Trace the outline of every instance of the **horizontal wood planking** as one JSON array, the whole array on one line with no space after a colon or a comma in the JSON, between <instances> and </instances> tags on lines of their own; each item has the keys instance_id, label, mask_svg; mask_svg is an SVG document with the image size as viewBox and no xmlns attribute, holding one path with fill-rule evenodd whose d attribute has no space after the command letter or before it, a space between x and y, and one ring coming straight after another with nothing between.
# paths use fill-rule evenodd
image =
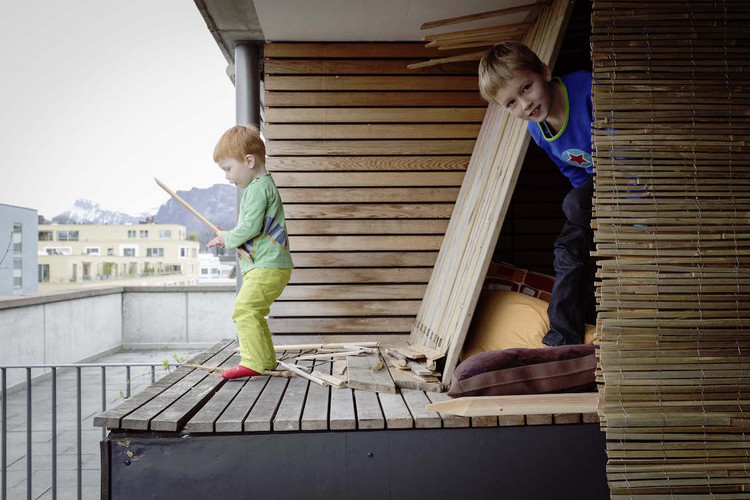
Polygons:
<instances>
[{"instance_id":1,"label":"horizontal wood planking","mask_svg":"<svg viewBox=\"0 0 750 500\"><path fill-rule=\"evenodd\" d=\"M390 202L400 203L448 202L454 204L459 187L414 187L400 188L372 187L364 186L362 187L349 187L343 188L329 187L312 189L303 187L297 188L279 188L279 192L284 203L371 203L386 200Z\"/></svg>"},{"instance_id":2,"label":"horizontal wood planking","mask_svg":"<svg viewBox=\"0 0 750 500\"><path fill-rule=\"evenodd\" d=\"M272 172L284 202L295 266L290 285L271 310L274 333L402 333L408 331L438 252L486 106L477 93L474 62L415 72L406 69L403 62L429 56L430 51L416 44L270 44L265 58L264 133L267 140L267 169Z\"/></svg>"},{"instance_id":3,"label":"horizontal wood planking","mask_svg":"<svg viewBox=\"0 0 750 500\"><path fill-rule=\"evenodd\" d=\"M414 299L421 300L427 284L318 284L296 285L292 284L287 286L277 300L305 301L326 300L349 300Z\"/></svg>"},{"instance_id":4,"label":"horizontal wood planking","mask_svg":"<svg viewBox=\"0 0 750 500\"><path fill-rule=\"evenodd\" d=\"M453 209L453 203L375 203L349 204L345 203L335 204L290 204L285 205L285 214L287 219L426 219L449 218Z\"/></svg>"},{"instance_id":5,"label":"horizontal wood planking","mask_svg":"<svg viewBox=\"0 0 750 500\"><path fill-rule=\"evenodd\" d=\"M296 268L362 267L432 267L437 257L437 251L412 251L406 252L398 251L358 251L336 252L303 252L293 251L292 256Z\"/></svg>"},{"instance_id":6,"label":"horizontal wood planking","mask_svg":"<svg viewBox=\"0 0 750 500\"><path fill-rule=\"evenodd\" d=\"M264 64L264 74L269 75L363 75L377 74L381 75L396 74L412 75L419 74L457 74L470 75L476 73L476 63L464 63L432 67L415 70L410 69L406 66L420 61L416 59L373 59L369 60L355 59L277 59L266 57Z\"/></svg>"},{"instance_id":7,"label":"horizontal wood planking","mask_svg":"<svg viewBox=\"0 0 750 500\"><path fill-rule=\"evenodd\" d=\"M371 236L348 235L344 236L337 236L326 235L322 236L297 236L294 240L294 247L296 251L388 251L439 250L442 239L441 235L430 236L418 235L396 235L385 237L381 235Z\"/></svg>"},{"instance_id":8,"label":"horizontal wood planking","mask_svg":"<svg viewBox=\"0 0 750 500\"><path fill-rule=\"evenodd\" d=\"M447 227L447 221L443 219L428 219L412 220L408 219L360 220L307 220L295 219L287 222L287 230L290 236L303 235L316 235L369 234L374 235L386 233L391 234L429 234L442 235Z\"/></svg>"},{"instance_id":9,"label":"horizontal wood planking","mask_svg":"<svg viewBox=\"0 0 750 500\"><path fill-rule=\"evenodd\" d=\"M401 300L389 301L382 300L378 301L315 301L295 302L277 301L272 305L270 314L274 317L305 317L328 316L361 316L365 317L394 315L403 316L415 316L419 306L420 300Z\"/></svg>"},{"instance_id":10,"label":"horizontal wood planking","mask_svg":"<svg viewBox=\"0 0 750 500\"><path fill-rule=\"evenodd\" d=\"M347 269L328 268L324 269L294 269L289 284L351 283L426 283L429 279L431 268L353 268Z\"/></svg>"},{"instance_id":11,"label":"horizontal wood planking","mask_svg":"<svg viewBox=\"0 0 750 500\"><path fill-rule=\"evenodd\" d=\"M349 318L345 317L329 318L269 318L268 323L271 331L277 334L311 334L323 332L330 334L345 334L349 333L356 334L404 334L409 332L414 322L414 316L406 317L389 317Z\"/></svg>"},{"instance_id":12,"label":"horizontal wood planking","mask_svg":"<svg viewBox=\"0 0 750 500\"><path fill-rule=\"evenodd\" d=\"M435 139L476 138L479 128L479 124L452 123L444 124L334 124L330 125L314 124L267 124L264 129L264 136L268 139L285 139L289 140L310 139Z\"/></svg>"},{"instance_id":13,"label":"horizontal wood planking","mask_svg":"<svg viewBox=\"0 0 750 500\"><path fill-rule=\"evenodd\" d=\"M419 171L411 173L424 173L424 171L465 171L469 161L469 155L411 156L406 155L400 156L358 156L344 155L335 157L319 156L296 157L292 156L267 157L266 162L267 169L272 172L325 172L329 171L334 172L369 171L380 173L395 171ZM383 176L383 182L392 182L389 176Z\"/></svg>"},{"instance_id":14,"label":"horizontal wood planking","mask_svg":"<svg viewBox=\"0 0 750 500\"><path fill-rule=\"evenodd\" d=\"M354 58L358 59L407 58L420 58L439 55L440 51L425 49L421 43L347 43L325 42L302 42L300 43L269 43L264 46L264 54L266 58L291 58L295 59L306 58L319 58L332 59L339 58L350 59Z\"/></svg>"},{"instance_id":15,"label":"horizontal wood planking","mask_svg":"<svg viewBox=\"0 0 750 500\"><path fill-rule=\"evenodd\" d=\"M265 109L265 121L270 124L285 123L481 123L485 112L485 108L469 107L458 107L388 108L384 107L380 108L276 108Z\"/></svg>"},{"instance_id":16,"label":"horizontal wood planking","mask_svg":"<svg viewBox=\"0 0 750 500\"><path fill-rule=\"evenodd\" d=\"M414 91L420 90L425 91L471 91L477 88L477 80L475 76L320 76L283 76L267 75L264 80L266 92L277 91Z\"/></svg>"},{"instance_id":17,"label":"horizontal wood planking","mask_svg":"<svg viewBox=\"0 0 750 500\"><path fill-rule=\"evenodd\" d=\"M306 156L329 155L335 156L392 154L401 155L432 155L437 154L460 155L466 155L472 152L475 140L471 139L424 139L402 140L378 140L374 139L365 141L361 140L280 140L268 141L266 148L268 154L272 156Z\"/></svg>"},{"instance_id":18,"label":"horizontal wood planking","mask_svg":"<svg viewBox=\"0 0 750 500\"><path fill-rule=\"evenodd\" d=\"M319 92L274 91L264 95L264 105L268 107L328 107L335 106L354 107L375 106L388 107L399 106L412 107L417 106L426 107L443 106L447 107L468 106L486 108L487 103L479 96L478 92L466 91L419 92L409 91L396 92L392 91L376 92Z\"/></svg>"}]
</instances>

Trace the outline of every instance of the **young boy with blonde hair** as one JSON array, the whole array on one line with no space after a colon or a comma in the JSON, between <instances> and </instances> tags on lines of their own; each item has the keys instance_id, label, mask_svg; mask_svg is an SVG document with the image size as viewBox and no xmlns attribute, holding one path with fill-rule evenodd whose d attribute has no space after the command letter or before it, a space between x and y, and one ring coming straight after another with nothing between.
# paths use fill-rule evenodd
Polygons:
<instances>
[{"instance_id":1,"label":"young boy with blonde hair","mask_svg":"<svg viewBox=\"0 0 750 500\"><path fill-rule=\"evenodd\" d=\"M214 150L214 160L224 172L227 180L238 187L245 189L240 205L237 226L229 231L221 231L206 246L219 246L231 250L241 247L251 255L252 262L245 257L240 259L240 267L243 277L243 284L235 300L232 318L236 325L241 357L240 364L223 372L222 377L226 379L258 375L276 367L277 362L269 328L265 318L273 302L282 292L290 278L293 265L290 252L282 201L271 175L265 170L265 146L256 127L238 125L227 130L221 137Z\"/></svg>"},{"instance_id":2,"label":"young boy with blonde hair","mask_svg":"<svg viewBox=\"0 0 750 500\"><path fill-rule=\"evenodd\" d=\"M526 46L518 42L504 42L494 46L483 55L479 65L479 85L481 94L487 101L497 103L513 116L528 122L528 129L533 139L547 154L569 180L573 188L564 199L562 207L567 220L554 245L555 282L548 310L550 329L543 339L544 344L550 346L583 343L585 322L595 323L595 304L593 282L588 273L589 253L593 243L593 234L590 226L593 190L593 167L591 153L591 123L593 118L592 91L592 77L590 72L578 71L559 78L552 78L550 69Z\"/></svg>"}]
</instances>

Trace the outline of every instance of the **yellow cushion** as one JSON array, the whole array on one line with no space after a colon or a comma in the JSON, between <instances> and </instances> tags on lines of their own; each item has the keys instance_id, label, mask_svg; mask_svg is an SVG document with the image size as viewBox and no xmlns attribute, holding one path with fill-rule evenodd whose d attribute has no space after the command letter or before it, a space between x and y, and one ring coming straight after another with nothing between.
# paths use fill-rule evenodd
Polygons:
<instances>
[{"instance_id":1,"label":"yellow cushion","mask_svg":"<svg viewBox=\"0 0 750 500\"><path fill-rule=\"evenodd\" d=\"M543 348L542 339L549 329L549 319L547 313L548 302L517 292L498 290L483 290L478 303L460 358L462 360L481 352L514 348ZM595 339L595 327L586 324L585 343L592 343Z\"/></svg>"}]
</instances>

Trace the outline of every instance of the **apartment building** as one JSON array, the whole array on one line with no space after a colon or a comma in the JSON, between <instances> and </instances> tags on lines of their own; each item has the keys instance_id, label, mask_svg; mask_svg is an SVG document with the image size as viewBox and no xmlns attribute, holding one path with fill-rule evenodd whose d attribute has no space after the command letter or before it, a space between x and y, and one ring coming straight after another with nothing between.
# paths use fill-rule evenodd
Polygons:
<instances>
[{"instance_id":1,"label":"apartment building","mask_svg":"<svg viewBox=\"0 0 750 500\"><path fill-rule=\"evenodd\" d=\"M39 282L43 288L45 284L80 284L97 281L155 277L160 276L164 278L153 284L192 284L197 282L200 270L198 256L199 242L186 239L186 226L173 224L103 225L39 225L38 238Z\"/></svg>"},{"instance_id":2,"label":"apartment building","mask_svg":"<svg viewBox=\"0 0 750 500\"><path fill-rule=\"evenodd\" d=\"M29 294L37 292L37 262L36 239L38 220L37 210L29 208L0 204L0 295L6 295Z\"/></svg>"}]
</instances>

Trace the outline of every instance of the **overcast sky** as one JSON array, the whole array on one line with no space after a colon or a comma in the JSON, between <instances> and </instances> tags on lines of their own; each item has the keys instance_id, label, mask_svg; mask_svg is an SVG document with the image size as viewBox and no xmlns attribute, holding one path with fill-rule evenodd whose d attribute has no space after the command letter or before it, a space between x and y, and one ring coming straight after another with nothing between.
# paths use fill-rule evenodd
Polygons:
<instances>
[{"instance_id":1,"label":"overcast sky","mask_svg":"<svg viewBox=\"0 0 750 500\"><path fill-rule=\"evenodd\" d=\"M234 89L225 72L227 64L192 0L0 0L0 203L35 208L48 219L70 207L77 198L88 198L105 208L135 214L156 209L168 196L151 180L155 175L175 190L206 186L226 181L212 161L212 148L224 130L234 124Z\"/></svg>"}]
</instances>

